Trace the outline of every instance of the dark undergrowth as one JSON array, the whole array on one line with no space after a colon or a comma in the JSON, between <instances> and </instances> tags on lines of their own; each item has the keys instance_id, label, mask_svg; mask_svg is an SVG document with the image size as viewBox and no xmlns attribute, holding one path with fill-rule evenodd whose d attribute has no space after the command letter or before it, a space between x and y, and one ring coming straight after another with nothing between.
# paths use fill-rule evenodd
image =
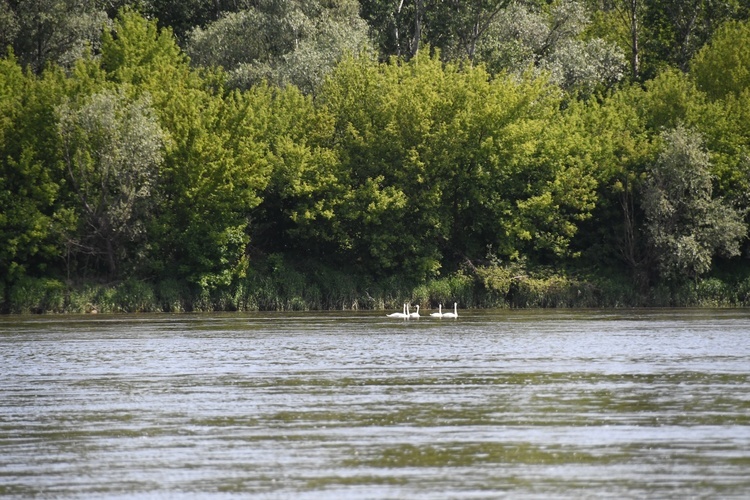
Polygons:
<instances>
[{"instance_id":1,"label":"dark undergrowth","mask_svg":"<svg viewBox=\"0 0 750 500\"><path fill-rule=\"evenodd\" d=\"M697 282L653 287L645 291L636 291L628 275L611 272L602 273L570 272L548 269L527 269L519 265L510 266L492 265L459 270L447 276L416 284L393 277L378 280L359 276L350 270L330 268L318 265L294 266L277 257L264 262L255 270L227 285L210 288L171 279L156 281L130 279L114 283L86 282L73 283L51 278L24 278L12 284L5 284L0 310L9 314L78 313L146 313L169 312L350 310L400 309L404 301L428 309L457 302L460 308L608 308L631 307L750 307L750 274L716 273Z\"/></svg>"}]
</instances>

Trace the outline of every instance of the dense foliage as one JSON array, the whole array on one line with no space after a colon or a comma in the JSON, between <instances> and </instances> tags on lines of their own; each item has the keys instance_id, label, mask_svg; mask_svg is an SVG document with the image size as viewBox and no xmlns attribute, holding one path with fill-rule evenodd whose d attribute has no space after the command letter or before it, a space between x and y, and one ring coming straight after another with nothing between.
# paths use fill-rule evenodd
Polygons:
<instances>
[{"instance_id":1,"label":"dense foliage","mask_svg":"<svg viewBox=\"0 0 750 500\"><path fill-rule=\"evenodd\" d=\"M750 303L748 216L750 198L750 24L744 3L617 0L386 2L380 0L278 1L103 2L96 0L0 1L0 8L0 180L0 309L5 311L174 310L390 307L408 298L426 306L459 301L462 306L744 305Z\"/></svg>"}]
</instances>

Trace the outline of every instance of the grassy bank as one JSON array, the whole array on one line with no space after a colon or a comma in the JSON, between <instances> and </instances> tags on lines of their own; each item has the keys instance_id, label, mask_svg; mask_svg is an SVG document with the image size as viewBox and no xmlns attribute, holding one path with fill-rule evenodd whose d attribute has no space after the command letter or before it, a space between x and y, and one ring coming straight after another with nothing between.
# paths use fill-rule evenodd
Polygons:
<instances>
[{"instance_id":1,"label":"grassy bank","mask_svg":"<svg viewBox=\"0 0 750 500\"><path fill-rule=\"evenodd\" d=\"M407 283L396 277L378 280L369 279L344 270L310 266L302 270L276 259L227 285L208 288L173 280L155 282L133 279L115 283L67 283L59 279L27 277L3 287L5 291L0 308L4 313L19 314L62 313L135 313L237 311L369 310L398 309L406 301L426 309L458 302L460 308L577 308L656 307L750 307L750 276L715 276L677 287L661 286L640 293L633 288L628 276L615 274L562 273L544 269L530 270L519 267L505 267L497 265L460 270L450 275L421 284Z\"/></svg>"}]
</instances>

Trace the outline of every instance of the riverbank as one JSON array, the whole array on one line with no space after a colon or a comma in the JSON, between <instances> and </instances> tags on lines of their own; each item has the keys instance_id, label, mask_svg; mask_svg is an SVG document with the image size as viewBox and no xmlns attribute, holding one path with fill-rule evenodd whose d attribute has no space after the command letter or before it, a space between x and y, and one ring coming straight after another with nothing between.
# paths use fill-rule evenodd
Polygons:
<instances>
[{"instance_id":1,"label":"riverbank","mask_svg":"<svg viewBox=\"0 0 750 500\"><path fill-rule=\"evenodd\" d=\"M438 304L458 303L460 308L607 308L632 307L750 307L750 277L735 274L715 275L696 282L652 287L642 291L636 289L627 275L614 273L554 272L548 269L530 270L492 266L460 270L445 277L418 284L408 283L396 277L377 280L358 276L343 270L317 269L304 273L287 265L248 274L229 283L208 287L175 280L150 281L141 279L130 279L114 283L86 282L72 283L53 278L25 278L5 287L0 309L5 314L155 313L166 312L350 310L399 309L404 302L420 305L423 310L437 308Z\"/></svg>"}]
</instances>

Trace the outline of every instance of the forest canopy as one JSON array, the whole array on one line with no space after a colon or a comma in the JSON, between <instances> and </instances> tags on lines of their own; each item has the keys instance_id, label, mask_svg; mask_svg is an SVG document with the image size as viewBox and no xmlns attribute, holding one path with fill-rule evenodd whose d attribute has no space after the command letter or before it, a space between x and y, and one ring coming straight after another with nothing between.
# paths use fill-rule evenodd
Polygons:
<instances>
[{"instance_id":1,"label":"forest canopy","mask_svg":"<svg viewBox=\"0 0 750 500\"><path fill-rule=\"evenodd\" d=\"M750 11L740 1L540 0L403 1L357 0L138 0L1 0L0 11L0 308L3 312L110 310L182 310L389 307L408 297L428 307L457 300L464 306L750 304L748 220L750 193Z\"/></svg>"}]
</instances>

